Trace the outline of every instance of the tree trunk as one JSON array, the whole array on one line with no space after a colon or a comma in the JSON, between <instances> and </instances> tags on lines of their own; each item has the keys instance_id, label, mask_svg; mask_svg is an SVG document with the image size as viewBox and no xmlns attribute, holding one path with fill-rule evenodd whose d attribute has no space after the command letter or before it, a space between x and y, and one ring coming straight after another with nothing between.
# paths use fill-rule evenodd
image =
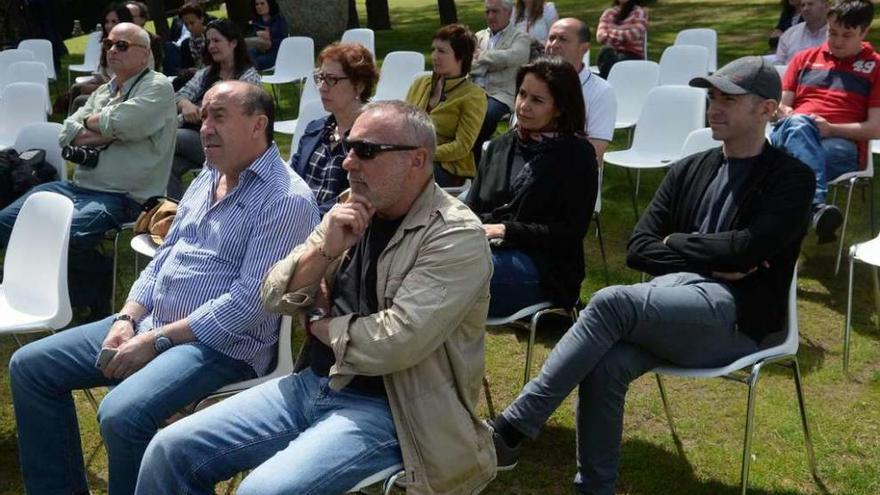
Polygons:
<instances>
[{"instance_id":1,"label":"tree trunk","mask_svg":"<svg viewBox=\"0 0 880 495\"><path fill-rule=\"evenodd\" d=\"M228 18L240 28L244 34L248 32L248 23L253 15L252 2L251 0L227 0L226 3ZM282 3L280 0L279 5Z\"/></svg>"},{"instance_id":2,"label":"tree trunk","mask_svg":"<svg viewBox=\"0 0 880 495\"><path fill-rule=\"evenodd\" d=\"M287 21L290 29L290 35L297 36L310 36L314 41L315 49L319 51L328 44L339 40L342 34L348 25L349 0L278 0L280 11ZM230 2L228 0L227 9Z\"/></svg>"},{"instance_id":3,"label":"tree trunk","mask_svg":"<svg viewBox=\"0 0 880 495\"><path fill-rule=\"evenodd\" d=\"M156 33L163 41L168 41L169 33L170 29L166 18L165 9L165 4L164 0L148 0L147 5L151 15Z\"/></svg>"},{"instance_id":4,"label":"tree trunk","mask_svg":"<svg viewBox=\"0 0 880 495\"><path fill-rule=\"evenodd\" d=\"M438 8L440 19L440 24L445 26L446 25L458 22L455 0L438 0Z\"/></svg>"},{"instance_id":5,"label":"tree trunk","mask_svg":"<svg viewBox=\"0 0 880 495\"><path fill-rule=\"evenodd\" d=\"M356 0L349 0L348 15L349 15L348 20L347 28L350 29L360 28L360 23L356 4Z\"/></svg>"},{"instance_id":6,"label":"tree trunk","mask_svg":"<svg viewBox=\"0 0 880 495\"><path fill-rule=\"evenodd\" d=\"M388 0L366 0L367 18L368 27L375 31L382 30L390 30L391 26L390 15L389 11Z\"/></svg>"}]
</instances>

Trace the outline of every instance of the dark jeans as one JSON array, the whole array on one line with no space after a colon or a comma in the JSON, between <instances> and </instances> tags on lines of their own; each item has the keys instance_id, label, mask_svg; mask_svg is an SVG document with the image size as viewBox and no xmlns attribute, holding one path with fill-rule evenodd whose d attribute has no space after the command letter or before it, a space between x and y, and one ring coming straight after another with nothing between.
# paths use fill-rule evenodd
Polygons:
<instances>
[{"instance_id":1,"label":"dark jeans","mask_svg":"<svg viewBox=\"0 0 880 495\"><path fill-rule=\"evenodd\" d=\"M494 269L490 285L491 300L488 315L491 318L510 316L520 309L548 300L540 284L538 270L530 257L521 251L510 249L492 249L492 258Z\"/></svg>"},{"instance_id":2,"label":"dark jeans","mask_svg":"<svg viewBox=\"0 0 880 495\"><path fill-rule=\"evenodd\" d=\"M498 124L503 117L512 111L507 105L496 99L488 96L488 102L487 109L483 123L475 143L473 150L476 165L479 167L483 143L488 140L490 140L496 131Z\"/></svg>"},{"instance_id":3,"label":"dark jeans","mask_svg":"<svg viewBox=\"0 0 880 495\"><path fill-rule=\"evenodd\" d=\"M688 367L718 367L757 350L756 342L737 330L735 300L726 284L692 273L675 273L658 277L649 282L628 286L613 286L598 291L574 324L556 345L536 378L527 384L519 396L502 414L509 423L529 437L536 437L540 428L574 388L578 387L577 417L578 469L574 485L579 492L594 495L613 495L618 468L625 398L629 383L639 376L665 362Z\"/></svg>"},{"instance_id":4,"label":"dark jeans","mask_svg":"<svg viewBox=\"0 0 880 495\"><path fill-rule=\"evenodd\" d=\"M643 60L644 57L629 52L619 51L609 46L605 46L600 51L597 58L597 65L599 69L599 76L606 80L607 78L612 66L616 63L625 60Z\"/></svg>"}]
</instances>

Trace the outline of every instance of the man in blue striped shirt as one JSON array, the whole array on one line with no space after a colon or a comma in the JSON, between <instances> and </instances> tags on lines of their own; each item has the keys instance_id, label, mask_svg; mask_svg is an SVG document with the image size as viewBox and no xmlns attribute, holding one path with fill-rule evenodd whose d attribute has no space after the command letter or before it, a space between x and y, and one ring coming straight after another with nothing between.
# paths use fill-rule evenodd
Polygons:
<instances>
[{"instance_id":1,"label":"man in blue striped shirt","mask_svg":"<svg viewBox=\"0 0 880 495\"><path fill-rule=\"evenodd\" d=\"M260 87L235 81L212 87L203 100L201 138L207 159L206 166L184 195L168 237L130 291L129 299L118 316L70 329L28 345L16 352L10 363L10 378L17 422L22 473L28 493L88 493L72 390L116 384L102 401L98 416L109 459L109 493L132 493L143 453L153 435L166 419L186 405L227 384L266 373L278 338L279 316L265 313L259 299L259 285L268 268L305 239L318 221L317 208L308 186L285 165L272 141L273 113L272 100ZM96 369L96 359L103 347L117 350L103 370Z\"/></svg>"}]
</instances>

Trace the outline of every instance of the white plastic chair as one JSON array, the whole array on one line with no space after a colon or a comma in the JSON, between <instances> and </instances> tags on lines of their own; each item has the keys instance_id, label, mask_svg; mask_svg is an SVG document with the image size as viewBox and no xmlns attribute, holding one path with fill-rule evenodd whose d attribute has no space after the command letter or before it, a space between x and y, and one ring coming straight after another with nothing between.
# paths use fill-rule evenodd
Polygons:
<instances>
[{"instance_id":1,"label":"white plastic chair","mask_svg":"<svg viewBox=\"0 0 880 495\"><path fill-rule=\"evenodd\" d=\"M308 103L314 101L320 101L320 95L316 85L312 77L306 77L304 85L300 97L298 116L302 114L304 106ZM298 118L295 119L276 121L273 126L273 131L280 133L294 135L297 127Z\"/></svg>"},{"instance_id":2,"label":"white plastic chair","mask_svg":"<svg viewBox=\"0 0 880 495\"><path fill-rule=\"evenodd\" d=\"M396 482L405 475L403 464L397 464L378 472L366 478L358 483L346 493L357 493L373 485L383 482L382 491L383 495L389 495Z\"/></svg>"},{"instance_id":3,"label":"white plastic chair","mask_svg":"<svg viewBox=\"0 0 880 495\"><path fill-rule=\"evenodd\" d=\"M218 401L271 380L285 376L293 373L294 365L292 350L292 332L293 322L290 316L286 315L281 317L276 359L274 368L270 372L263 376L227 385L197 402L194 408L195 413Z\"/></svg>"},{"instance_id":4,"label":"white plastic chair","mask_svg":"<svg viewBox=\"0 0 880 495\"><path fill-rule=\"evenodd\" d=\"M395 51L387 54L383 62L373 101L394 100L403 100L416 76L425 70L425 59L422 53L410 51Z\"/></svg>"},{"instance_id":5,"label":"white plastic chair","mask_svg":"<svg viewBox=\"0 0 880 495\"><path fill-rule=\"evenodd\" d=\"M708 65L709 53L705 47L693 45L672 45L664 50L661 56L659 81L659 85L687 85L691 79L708 75Z\"/></svg>"},{"instance_id":6,"label":"white plastic chair","mask_svg":"<svg viewBox=\"0 0 880 495\"><path fill-rule=\"evenodd\" d=\"M51 115L52 109L49 90L48 77L45 66L42 62L34 61L17 61L8 66L5 73L4 84L10 84L16 82L30 82L39 84L45 88L45 107L47 115Z\"/></svg>"},{"instance_id":7,"label":"white plastic chair","mask_svg":"<svg viewBox=\"0 0 880 495\"><path fill-rule=\"evenodd\" d=\"M9 66L16 62L25 61L34 61L35 59L33 54L34 53L28 50L14 49L7 49L0 52L0 90L6 85L5 77Z\"/></svg>"},{"instance_id":8,"label":"white plastic chair","mask_svg":"<svg viewBox=\"0 0 880 495\"><path fill-rule=\"evenodd\" d=\"M847 303L845 320L844 337L843 364L844 373L848 374L848 368L850 349L851 330L852 324L851 318L852 312L852 299L854 272L854 262L857 261L874 266L874 293L875 305L880 309L880 292L878 292L877 275L877 267L880 267L880 235L871 240L850 246L849 251L849 270L847 296Z\"/></svg>"},{"instance_id":9,"label":"white plastic chair","mask_svg":"<svg viewBox=\"0 0 880 495\"><path fill-rule=\"evenodd\" d=\"M18 153L31 149L43 149L46 153L45 158L47 162L55 166L58 176L58 180L62 182L67 182L67 174L66 163L61 154L61 147L59 144L59 136L63 127L61 124L52 122L37 123L29 124L21 128L16 137L13 147Z\"/></svg>"},{"instance_id":10,"label":"white plastic chair","mask_svg":"<svg viewBox=\"0 0 880 495\"><path fill-rule=\"evenodd\" d=\"M604 163L618 166L637 171L635 185L632 189L632 204L635 216L638 218L637 200L641 169L665 168L681 157L682 146L690 132L704 127L706 104L705 93L702 89L685 86L658 86L649 92L636 124L633 134L632 146L627 150L607 152L604 158Z\"/></svg>"},{"instance_id":11,"label":"white plastic chair","mask_svg":"<svg viewBox=\"0 0 880 495\"><path fill-rule=\"evenodd\" d=\"M31 51L34 55L35 60L43 63L46 67L48 78L54 81L57 77L54 63L53 48L51 42L45 39L28 39L20 41L17 48Z\"/></svg>"},{"instance_id":12,"label":"white plastic chair","mask_svg":"<svg viewBox=\"0 0 880 495\"><path fill-rule=\"evenodd\" d=\"M368 28L355 28L353 29L349 29L344 32L341 38L341 42L346 43L356 43L361 45L368 49L375 58L375 34L373 30Z\"/></svg>"},{"instance_id":13,"label":"white plastic chair","mask_svg":"<svg viewBox=\"0 0 880 495\"><path fill-rule=\"evenodd\" d=\"M683 448L675 429L665 389L661 375L670 375L683 377L704 378L721 377L748 385L748 395L745 436L742 455L741 476L741 495L747 493L751 455L751 445L754 424L753 420L758 380L762 369L766 365L777 365L791 370L794 380L804 434L809 467L814 480L818 478L801 383L801 377L796 354L799 342L797 311L797 267L795 267L789 290L785 335L781 343L743 357L724 367L701 369L666 366L659 367L654 370L664 408L673 438L680 455L684 455Z\"/></svg>"},{"instance_id":14,"label":"white plastic chair","mask_svg":"<svg viewBox=\"0 0 880 495\"><path fill-rule=\"evenodd\" d=\"M713 138L711 128L708 127L692 131L687 137L682 147L681 156L684 157L714 148L720 147L723 143Z\"/></svg>"},{"instance_id":15,"label":"white plastic chair","mask_svg":"<svg viewBox=\"0 0 880 495\"><path fill-rule=\"evenodd\" d=\"M873 185L873 178L874 170L873 157L874 153L880 152L880 141L870 141L868 144L867 161L865 169L846 173L839 176L833 180L828 182L829 189L834 188L831 204L836 202L837 189L842 187L847 188L846 204L844 210L844 218L838 243L838 251L835 264L835 276L839 273L840 266L848 222L853 190L858 183L867 183L869 186L869 204L870 230L873 235L875 231Z\"/></svg>"},{"instance_id":16,"label":"white plastic chair","mask_svg":"<svg viewBox=\"0 0 880 495\"><path fill-rule=\"evenodd\" d=\"M629 128L635 126L649 91L659 85L660 75L660 67L658 63L652 61L632 60L626 60L614 64L608 75L608 82L614 89L617 100L617 113L615 125L615 129Z\"/></svg>"},{"instance_id":17,"label":"white plastic chair","mask_svg":"<svg viewBox=\"0 0 880 495\"><path fill-rule=\"evenodd\" d=\"M708 51L708 63L707 68L709 73L714 73L717 69L717 34L714 29L704 28L693 28L683 30L678 33L675 40L674 45L689 45L704 46Z\"/></svg>"},{"instance_id":18,"label":"white plastic chair","mask_svg":"<svg viewBox=\"0 0 880 495\"><path fill-rule=\"evenodd\" d=\"M787 70L788 66L786 65L774 65L774 67L777 71L779 75L780 79L783 79Z\"/></svg>"},{"instance_id":19,"label":"white plastic chair","mask_svg":"<svg viewBox=\"0 0 880 495\"><path fill-rule=\"evenodd\" d=\"M293 36L283 39L279 47L273 74L262 77L262 83L273 85L283 84L301 80L311 75L314 69L314 43L311 37Z\"/></svg>"},{"instance_id":20,"label":"white plastic chair","mask_svg":"<svg viewBox=\"0 0 880 495\"><path fill-rule=\"evenodd\" d=\"M72 200L58 194L49 192L37 192L28 197L21 209L12 230L3 265L3 278L0 284L0 334L12 334L20 347L17 334L44 332L54 333L67 325L72 317L68 293L67 276L68 247L73 210Z\"/></svg>"},{"instance_id":21,"label":"white plastic chair","mask_svg":"<svg viewBox=\"0 0 880 495\"><path fill-rule=\"evenodd\" d=\"M102 33L101 31L94 31L88 35L87 43L85 49L83 63L79 64L72 64L68 66L68 86L70 86L71 77L71 73L86 73L90 74L96 71L100 62L101 48L100 44Z\"/></svg>"},{"instance_id":22,"label":"white plastic chair","mask_svg":"<svg viewBox=\"0 0 880 495\"><path fill-rule=\"evenodd\" d=\"M288 163L292 163L292 159L298 149L299 143L308 124L312 121L330 114L324 109L321 100L309 102L302 106L296 124L291 144L291 151Z\"/></svg>"},{"instance_id":23,"label":"white plastic chair","mask_svg":"<svg viewBox=\"0 0 880 495\"><path fill-rule=\"evenodd\" d=\"M47 121L44 102L45 97L45 88L35 83L18 82L7 85L3 88L0 100L0 149L12 146L19 130L27 124Z\"/></svg>"}]
</instances>

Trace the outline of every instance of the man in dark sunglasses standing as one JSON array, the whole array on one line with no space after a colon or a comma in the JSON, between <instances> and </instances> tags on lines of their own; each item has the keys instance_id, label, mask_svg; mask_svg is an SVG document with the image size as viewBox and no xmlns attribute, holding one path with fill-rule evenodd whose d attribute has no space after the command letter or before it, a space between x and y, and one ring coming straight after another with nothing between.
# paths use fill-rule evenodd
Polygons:
<instances>
[{"instance_id":1,"label":"man in dark sunglasses standing","mask_svg":"<svg viewBox=\"0 0 880 495\"><path fill-rule=\"evenodd\" d=\"M30 192L49 191L64 195L73 200L75 207L70 238L70 292L72 305L77 308L92 308L86 318L93 320L109 315L112 262L96 250L107 231L136 218L141 203L150 197L163 194L167 183L175 142L176 109L172 85L165 76L149 68L150 44L146 31L132 23L120 23L113 28L104 41L108 45L107 62L115 77L91 94L86 104L65 120L59 139L61 145L73 147L68 159L76 164L72 182L56 181L36 187ZM5 247L19 211L29 193L0 211L0 248ZM98 154L96 160L82 160L87 151Z\"/></svg>"},{"instance_id":2,"label":"man in dark sunglasses standing","mask_svg":"<svg viewBox=\"0 0 880 495\"><path fill-rule=\"evenodd\" d=\"M147 449L138 479L137 493L213 493L214 484L243 470L252 469L240 486L238 494L344 493L370 475L402 464L408 494L477 493L495 476L495 462L491 436L476 414L484 363L484 330L492 268L488 245L477 218L465 206L441 190L433 181L434 128L430 118L422 111L399 101L368 104L355 122L346 142L350 149L344 163L352 187L305 241L272 268L262 283L262 300L269 311L304 316L307 339L295 373L249 390L172 425L158 434Z\"/></svg>"}]
</instances>

